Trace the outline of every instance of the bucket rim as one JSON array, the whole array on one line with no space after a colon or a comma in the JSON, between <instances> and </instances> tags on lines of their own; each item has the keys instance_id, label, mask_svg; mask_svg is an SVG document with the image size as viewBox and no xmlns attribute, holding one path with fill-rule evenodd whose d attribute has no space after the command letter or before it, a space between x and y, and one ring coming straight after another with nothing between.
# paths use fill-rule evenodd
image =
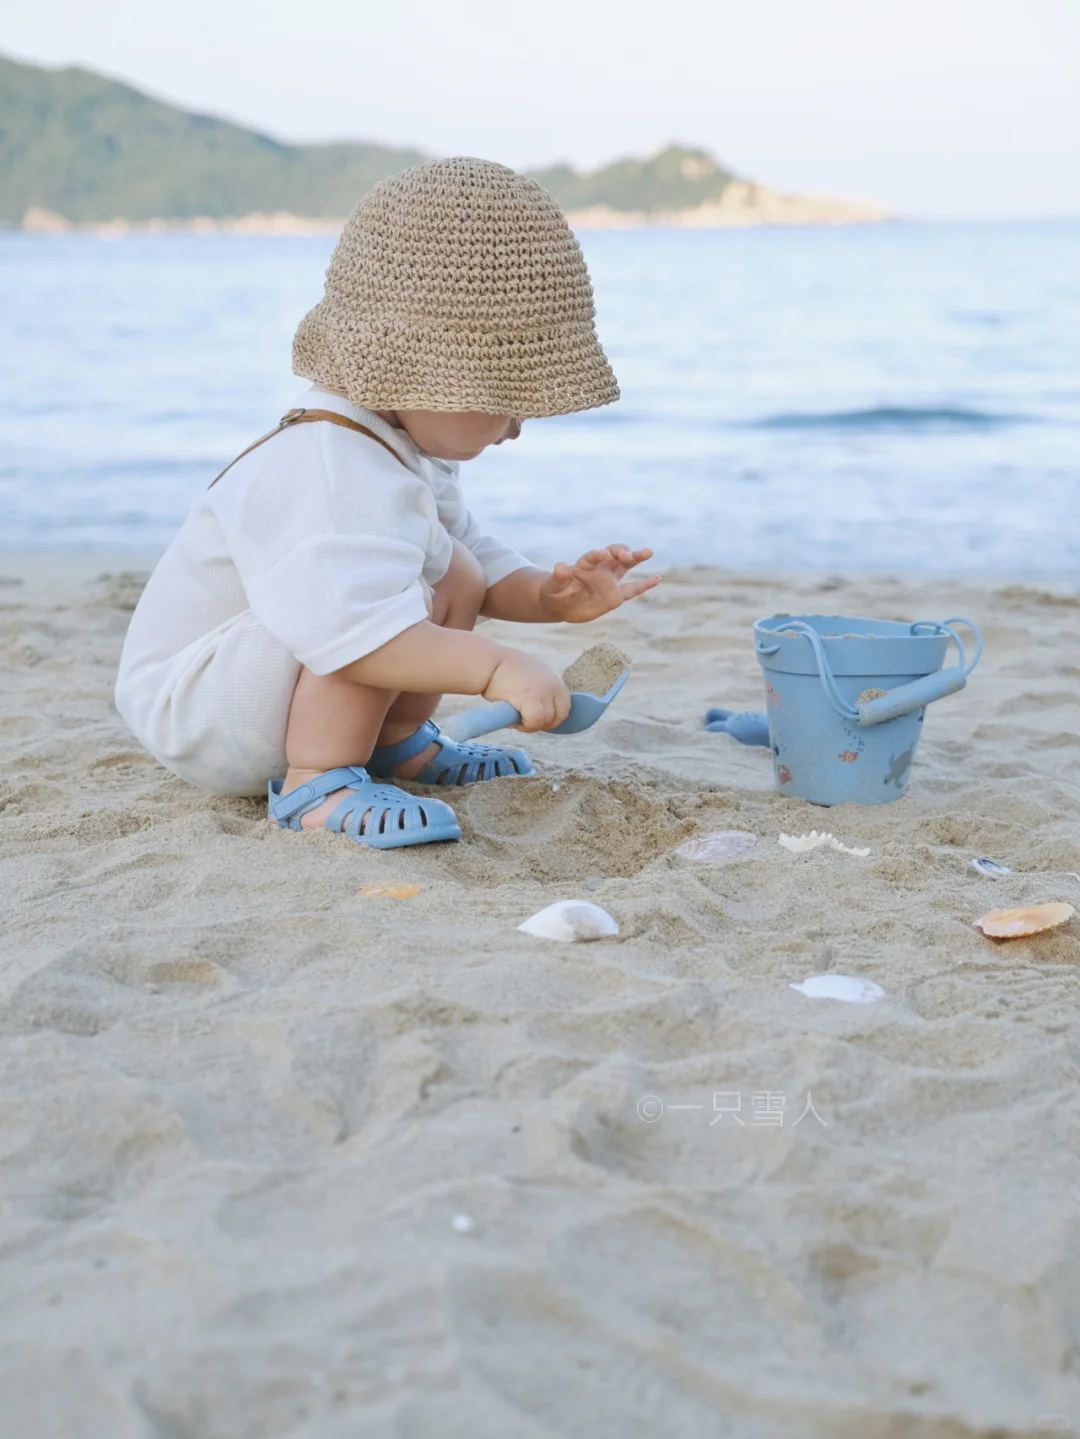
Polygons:
<instances>
[{"instance_id":1,"label":"bucket rim","mask_svg":"<svg viewBox=\"0 0 1080 1439\"><path fill-rule=\"evenodd\" d=\"M883 626L892 632L844 633L829 633L817 630L822 640L828 642L840 642L858 640L879 642L897 640L947 640L949 636L938 633L917 633L918 629L927 627L930 622L924 621L893 620L864 616L784 612L759 618L754 623L754 630L764 630L778 638L804 638L801 634L784 635L778 627L782 622L799 622L818 629L816 621L847 625Z\"/></svg>"},{"instance_id":2,"label":"bucket rim","mask_svg":"<svg viewBox=\"0 0 1080 1439\"><path fill-rule=\"evenodd\" d=\"M848 615L805 616L786 614L767 617L754 625L755 652L760 665L766 670L785 673L868 677L888 689L943 668L949 643L949 634L936 632L936 622L882 620ZM849 626L865 626L865 632L849 630ZM830 677L822 681L830 687Z\"/></svg>"}]
</instances>

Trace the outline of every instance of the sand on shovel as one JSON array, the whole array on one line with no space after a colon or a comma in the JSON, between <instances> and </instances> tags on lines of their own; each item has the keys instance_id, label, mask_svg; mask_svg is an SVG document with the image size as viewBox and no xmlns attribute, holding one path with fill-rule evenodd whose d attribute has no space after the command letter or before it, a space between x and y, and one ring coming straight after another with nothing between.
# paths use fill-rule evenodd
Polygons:
<instances>
[{"instance_id":1,"label":"sand on shovel","mask_svg":"<svg viewBox=\"0 0 1080 1439\"><path fill-rule=\"evenodd\" d=\"M603 697L630 665L630 659L615 646L609 643L599 643L586 650L563 671L562 678L570 692L585 692Z\"/></svg>"}]
</instances>

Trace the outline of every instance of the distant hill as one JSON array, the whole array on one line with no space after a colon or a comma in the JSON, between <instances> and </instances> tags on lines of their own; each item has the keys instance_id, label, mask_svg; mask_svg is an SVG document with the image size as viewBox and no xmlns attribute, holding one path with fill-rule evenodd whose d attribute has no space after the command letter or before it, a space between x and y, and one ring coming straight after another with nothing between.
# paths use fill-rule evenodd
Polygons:
<instances>
[{"instance_id":1,"label":"distant hill","mask_svg":"<svg viewBox=\"0 0 1080 1439\"><path fill-rule=\"evenodd\" d=\"M385 176L426 158L416 150L361 143L288 145L226 121L191 113L153 99L133 88L82 69L49 70L0 58L0 223L19 224L27 210L38 206L76 222L239 216L258 211L288 210L307 217L345 216L363 193Z\"/></svg>"},{"instance_id":2,"label":"distant hill","mask_svg":"<svg viewBox=\"0 0 1080 1439\"><path fill-rule=\"evenodd\" d=\"M669 213L685 211L719 201L725 189L737 177L704 151L673 145L646 159L621 159L591 172L577 172L564 164L534 173L536 178L556 199L564 210L577 211L606 207L616 212Z\"/></svg>"},{"instance_id":3,"label":"distant hill","mask_svg":"<svg viewBox=\"0 0 1080 1439\"><path fill-rule=\"evenodd\" d=\"M227 121L182 110L82 68L52 70L0 58L0 224L41 229L126 222L256 219L287 226L291 219L339 221L373 185L390 174L428 158L417 150L360 142L290 145ZM883 218L873 207L781 195L735 176L703 151L673 145L646 159L622 159L587 173L560 164L535 174L563 208L587 224L672 223L705 224L802 223Z\"/></svg>"}]
</instances>

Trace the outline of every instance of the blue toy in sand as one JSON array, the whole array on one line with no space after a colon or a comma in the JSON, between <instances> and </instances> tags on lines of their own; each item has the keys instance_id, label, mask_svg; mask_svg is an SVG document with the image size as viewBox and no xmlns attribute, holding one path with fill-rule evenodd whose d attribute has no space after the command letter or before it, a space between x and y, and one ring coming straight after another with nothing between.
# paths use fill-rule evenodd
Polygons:
<instances>
[{"instance_id":1,"label":"blue toy in sand","mask_svg":"<svg viewBox=\"0 0 1080 1439\"><path fill-rule=\"evenodd\" d=\"M768 718L765 712L735 712L720 708L710 708L706 713L705 726L708 731L715 733L726 733L741 743L750 746L770 747Z\"/></svg>"}]
</instances>

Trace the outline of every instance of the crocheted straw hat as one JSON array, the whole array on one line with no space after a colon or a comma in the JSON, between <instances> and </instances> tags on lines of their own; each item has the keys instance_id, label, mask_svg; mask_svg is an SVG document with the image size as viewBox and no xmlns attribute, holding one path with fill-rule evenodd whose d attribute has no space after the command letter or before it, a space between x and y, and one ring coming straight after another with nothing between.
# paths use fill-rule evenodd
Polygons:
<instances>
[{"instance_id":1,"label":"crocheted straw hat","mask_svg":"<svg viewBox=\"0 0 1080 1439\"><path fill-rule=\"evenodd\" d=\"M377 185L358 205L345 225L327 271L324 299L300 322L293 344L294 373L346 393L352 402L370 409L468 411L539 417L590 409L618 399L618 386L595 333L592 289L581 250L557 204L538 184L500 165L472 158L455 158L410 168Z\"/></svg>"}]
</instances>

